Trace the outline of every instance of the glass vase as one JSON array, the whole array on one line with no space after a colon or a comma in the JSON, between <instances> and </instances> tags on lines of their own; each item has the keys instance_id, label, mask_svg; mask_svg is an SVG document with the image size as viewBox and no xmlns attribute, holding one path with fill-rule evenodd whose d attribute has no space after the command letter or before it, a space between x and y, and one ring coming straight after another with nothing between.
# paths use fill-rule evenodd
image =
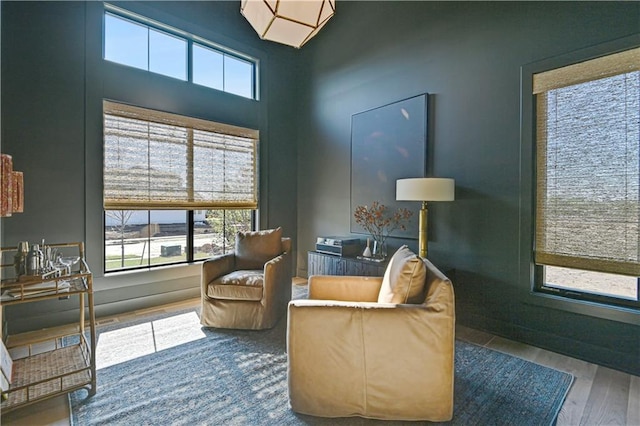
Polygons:
<instances>
[{"instance_id":1,"label":"glass vase","mask_svg":"<svg viewBox=\"0 0 640 426\"><path fill-rule=\"evenodd\" d=\"M385 242L381 242L377 240L374 239L373 243L372 254L372 258L379 259L385 259L387 255L387 247Z\"/></svg>"}]
</instances>

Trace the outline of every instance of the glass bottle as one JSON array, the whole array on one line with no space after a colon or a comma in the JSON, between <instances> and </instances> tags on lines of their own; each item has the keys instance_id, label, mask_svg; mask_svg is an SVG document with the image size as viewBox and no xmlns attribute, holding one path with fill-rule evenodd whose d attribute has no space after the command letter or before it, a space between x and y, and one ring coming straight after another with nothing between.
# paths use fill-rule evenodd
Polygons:
<instances>
[{"instance_id":1,"label":"glass bottle","mask_svg":"<svg viewBox=\"0 0 640 426\"><path fill-rule=\"evenodd\" d=\"M44 256L42 252L39 248L39 244L33 244L27 256L26 271L28 275L38 275L43 265L42 266Z\"/></svg>"}]
</instances>

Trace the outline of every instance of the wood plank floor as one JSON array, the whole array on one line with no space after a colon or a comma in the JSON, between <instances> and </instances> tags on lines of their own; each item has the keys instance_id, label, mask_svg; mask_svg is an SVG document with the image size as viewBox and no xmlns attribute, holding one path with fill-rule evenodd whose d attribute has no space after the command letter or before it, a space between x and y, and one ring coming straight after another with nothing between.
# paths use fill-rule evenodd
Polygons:
<instances>
[{"instance_id":1,"label":"wood plank floor","mask_svg":"<svg viewBox=\"0 0 640 426\"><path fill-rule=\"evenodd\" d=\"M457 326L456 332L459 339L506 353L543 365L573 374L575 379L558 418L557 425L607 425L617 425L640 426L640 377L631 375L528 345L506 339L487 333L463 326ZM65 426L70 425L68 400L66 396L62 396L2 415L2 425L26 425L31 426L46 425ZM199 305L199 299L191 299L186 301L145 310L136 311L114 317L98 319L98 325L117 322L126 322L132 319L144 318L160 313L169 313ZM294 284L304 284L306 280L294 278Z\"/></svg>"}]
</instances>

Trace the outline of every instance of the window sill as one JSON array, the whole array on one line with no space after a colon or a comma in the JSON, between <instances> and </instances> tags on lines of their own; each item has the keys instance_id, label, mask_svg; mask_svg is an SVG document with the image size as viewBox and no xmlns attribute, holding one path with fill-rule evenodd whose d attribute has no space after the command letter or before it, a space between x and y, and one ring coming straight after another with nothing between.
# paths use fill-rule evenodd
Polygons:
<instances>
[{"instance_id":1,"label":"window sill","mask_svg":"<svg viewBox=\"0 0 640 426\"><path fill-rule=\"evenodd\" d=\"M634 308L609 305L588 301L572 299L560 296L538 292L531 292L526 304L584 315L635 325L640 325L640 309Z\"/></svg>"},{"instance_id":2,"label":"window sill","mask_svg":"<svg viewBox=\"0 0 640 426\"><path fill-rule=\"evenodd\" d=\"M140 269L107 273L104 277L94 278L94 288L97 290L110 289L141 285L157 282L175 280L200 278L201 268L201 261L197 261L189 264L181 264L175 265L159 266L149 269Z\"/></svg>"}]
</instances>

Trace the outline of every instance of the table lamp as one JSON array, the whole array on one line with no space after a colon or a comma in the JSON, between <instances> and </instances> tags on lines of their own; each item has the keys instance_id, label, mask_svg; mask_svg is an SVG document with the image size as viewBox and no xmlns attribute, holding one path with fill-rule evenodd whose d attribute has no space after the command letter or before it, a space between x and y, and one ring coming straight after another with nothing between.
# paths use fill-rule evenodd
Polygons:
<instances>
[{"instance_id":1,"label":"table lamp","mask_svg":"<svg viewBox=\"0 0 640 426\"><path fill-rule=\"evenodd\" d=\"M419 256L423 258L427 258L427 201L454 201L455 179L445 178L408 178L396 180L396 201L421 201L422 205L419 217Z\"/></svg>"}]
</instances>

